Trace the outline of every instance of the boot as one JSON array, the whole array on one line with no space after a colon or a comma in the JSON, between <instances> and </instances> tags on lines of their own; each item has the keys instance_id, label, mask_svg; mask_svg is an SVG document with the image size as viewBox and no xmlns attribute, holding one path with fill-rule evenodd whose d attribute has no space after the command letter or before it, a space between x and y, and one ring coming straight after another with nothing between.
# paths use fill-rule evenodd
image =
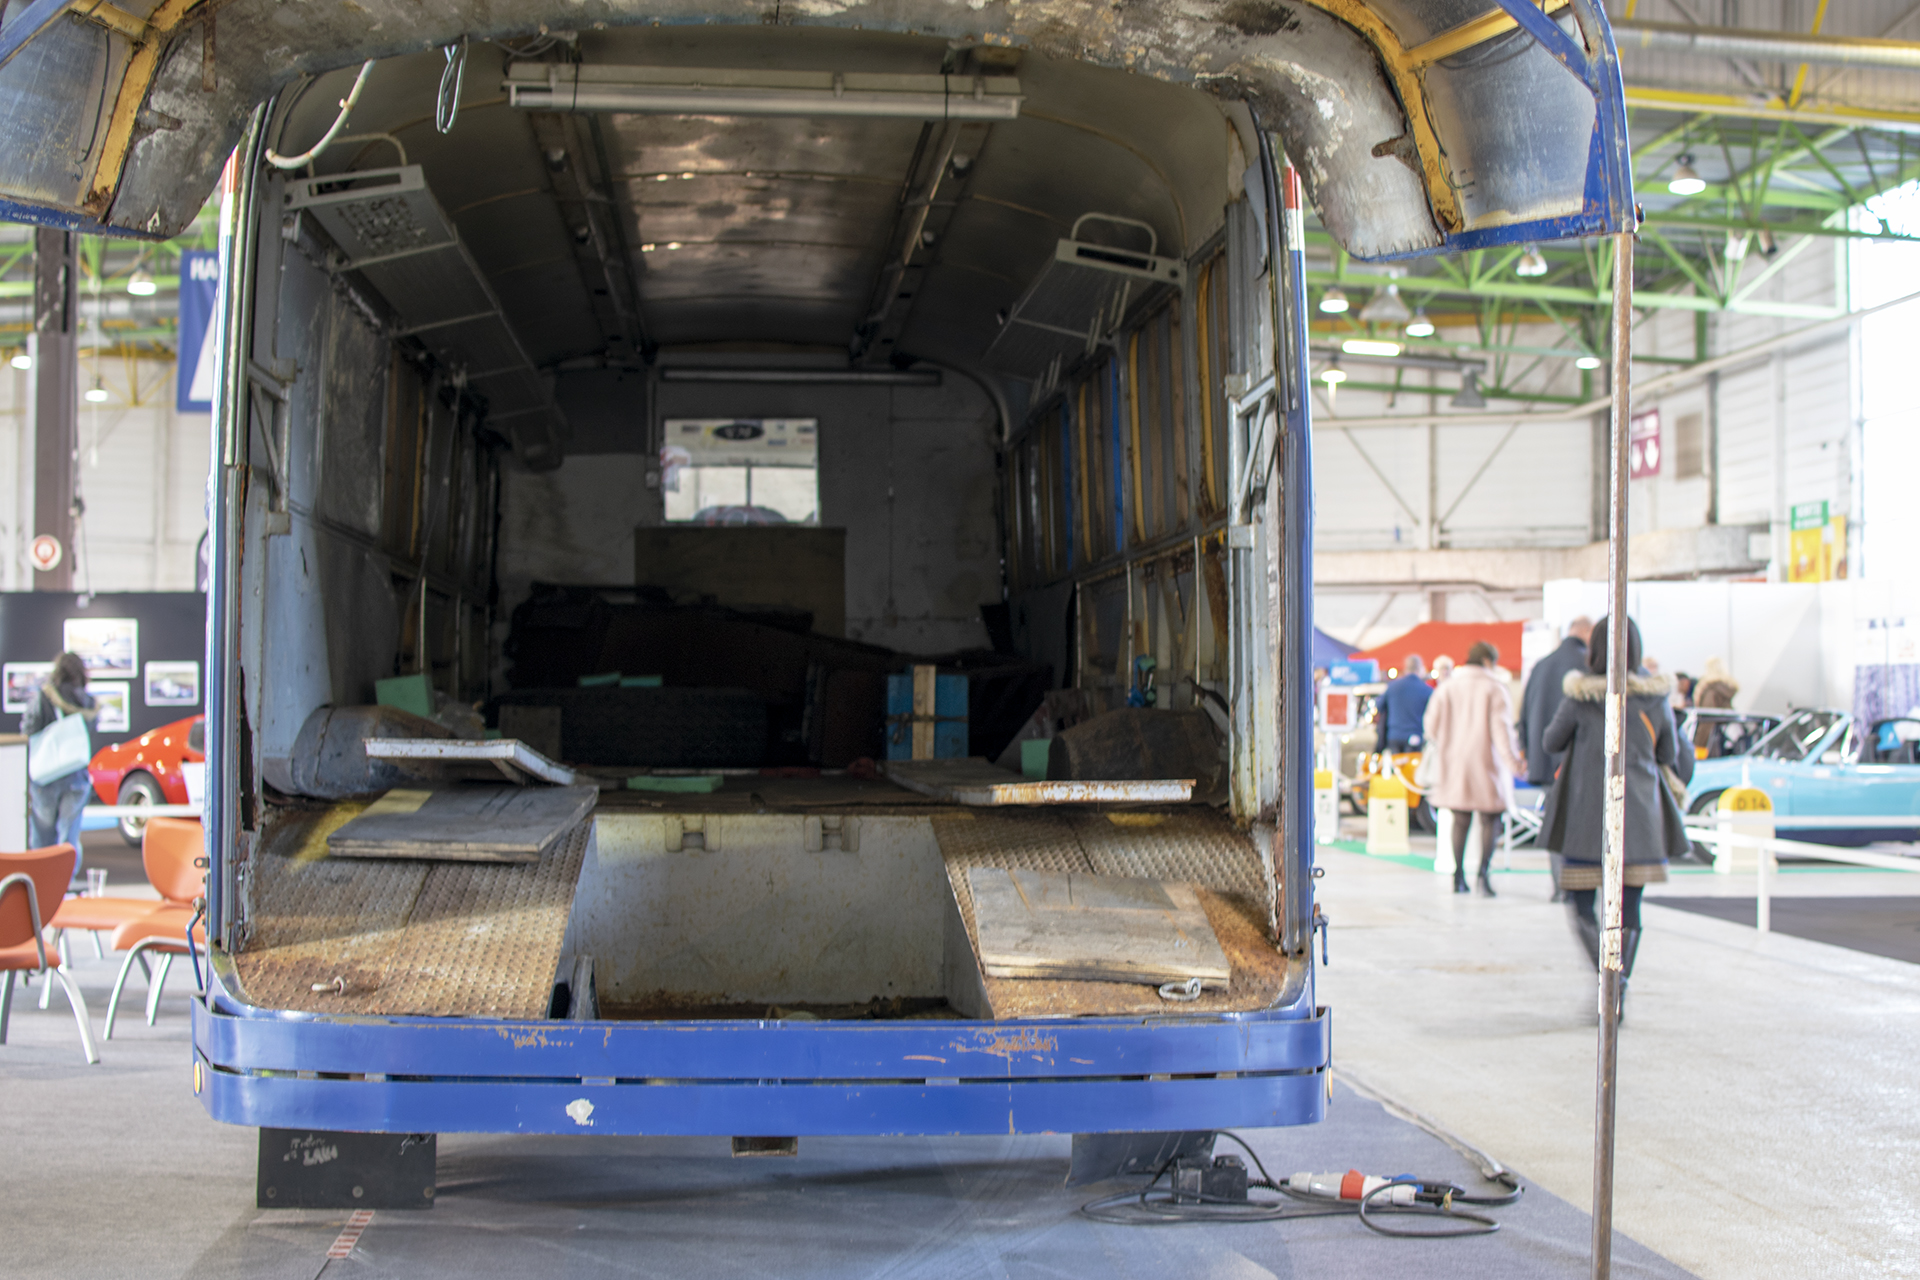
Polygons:
<instances>
[{"instance_id":1,"label":"boot","mask_svg":"<svg viewBox=\"0 0 1920 1280\"><path fill-rule=\"evenodd\" d=\"M1624 1023L1626 997L1642 933L1640 928L1625 927L1622 933L1622 973L1619 989L1617 1020Z\"/></svg>"},{"instance_id":2,"label":"boot","mask_svg":"<svg viewBox=\"0 0 1920 1280\"><path fill-rule=\"evenodd\" d=\"M1490 868L1493 857L1493 848L1488 848L1482 853L1477 876L1477 884L1481 895L1490 898L1497 896L1490 881Z\"/></svg>"},{"instance_id":3,"label":"boot","mask_svg":"<svg viewBox=\"0 0 1920 1280\"><path fill-rule=\"evenodd\" d=\"M1453 892L1457 894L1466 894L1471 892L1460 858L1456 857L1453 873Z\"/></svg>"},{"instance_id":4,"label":"boot","mask_svg":"<svg viewBox=\"0 0 1920 1280\"><path fill-rule=\"evenodd\" d=\"M1597 973L1600 962L1600 951L1599 930L1596 922L1576 912L1569 912L1577 935Z\"/></svg>"}]
</instances>

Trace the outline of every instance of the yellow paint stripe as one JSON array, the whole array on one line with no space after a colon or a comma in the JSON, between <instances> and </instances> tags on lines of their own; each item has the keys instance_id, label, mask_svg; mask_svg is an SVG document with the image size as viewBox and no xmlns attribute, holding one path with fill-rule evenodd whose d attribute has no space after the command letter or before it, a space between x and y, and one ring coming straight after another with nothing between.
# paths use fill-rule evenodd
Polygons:
<instances>
[{"instance_id":1,"label":"yellow paint stripe","mask_svg":"<svg viewBox=\"0 0 1920 1280\"><path fill-rule=\"evenodd\" d=\"M1459 25L1406 51L1406 57L1411 67L1417 70L1516 28L1517 22L1503 10L1496 9ZM1571 0L1545 0L1542 10L1550 14L1566 7Z\"/></svg>"},{"instance_id":2,"label":"yellow paint stripe","mask_svg":"<svg viewBox=\"0 0 1920 1280\"><path fill-rule=\"evenodd\" d=\"M1408 53L1395 32L1361 0L1307 0L1311 4L1352 26L1372 43L1381 56L1400 99L1420 162L1423 179L1434 214L1444 233L1456 232L1463 224L1456 193L1445 167L1444 154L1429 117L1424 90L1418 68L1409 59Z\"/></svg>"},{"instance_id":3,"label":"yellow paint stripe","mask_svg":"<svg viewBox=\"0 0 1920 1280\"><path fill-rule=\"evenodd\" d=\"M145 25L145 39L135 45L124 73L97 163L82 207L97 218L103 218L114 199L132 142L138 113L148 94L167 38L195 8L208 0L165 0Z\"/></svg>"}]
</instances>

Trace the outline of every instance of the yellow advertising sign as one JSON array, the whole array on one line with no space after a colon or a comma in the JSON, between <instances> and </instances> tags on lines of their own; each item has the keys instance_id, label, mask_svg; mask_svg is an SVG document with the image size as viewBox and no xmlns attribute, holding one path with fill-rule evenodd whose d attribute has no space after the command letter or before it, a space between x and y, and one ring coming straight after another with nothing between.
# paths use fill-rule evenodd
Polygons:
<instances>
[{"instance_id":1,"label":"yellow advertising sign","mask_svg":"<svg viewBox=\"0 0 1920 1280\"><path fill-rule=\"evenodd\" d=\"M1829 503L1822 501L1794 505L1790 508L1788 582L1822 582L1846 578L1846 515L1829 515Z\"/></svg>"}]
</instances>

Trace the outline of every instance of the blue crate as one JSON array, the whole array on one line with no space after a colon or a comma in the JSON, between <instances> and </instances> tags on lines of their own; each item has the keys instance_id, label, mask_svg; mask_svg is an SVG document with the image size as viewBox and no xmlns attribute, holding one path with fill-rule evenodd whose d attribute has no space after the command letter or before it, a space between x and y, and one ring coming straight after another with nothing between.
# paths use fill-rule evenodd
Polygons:
<instances>
[{"instance_id":1,"label":"blue crate","mask_svg":"<svg viewBox=\"0 0 1920 1280\"><path fill-rule=\"evenodd\" d=\"M963 675L937 674L935 678L935 716L934 754L936 758L965 758L969 753L968 702L968 678ZM887 725L885 758L891 760L912 759L913 675L909 672L887 676Z\"/></svg>"}]
</instances>

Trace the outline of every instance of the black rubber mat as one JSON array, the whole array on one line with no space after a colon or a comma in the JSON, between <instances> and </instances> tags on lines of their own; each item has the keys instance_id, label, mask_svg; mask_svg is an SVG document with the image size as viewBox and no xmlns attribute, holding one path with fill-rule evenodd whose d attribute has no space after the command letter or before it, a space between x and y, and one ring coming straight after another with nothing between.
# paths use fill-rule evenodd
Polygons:
<instances>
[{"instance_id":1,"label":"black rubber mat","mask_svg":"<svg viewBox=\"0 0 1920 1280\"><path fill-rule=\"evenodd\" d=\"M1818 897L1771 898L1770 924L1772 931L1912 963L1920 963L1920 896ZM1662 896L1644 899L1647 905L1670 907L1750 926L1755 924L1757 907L1755 898Z\"/></svg>"}]
</instances>

